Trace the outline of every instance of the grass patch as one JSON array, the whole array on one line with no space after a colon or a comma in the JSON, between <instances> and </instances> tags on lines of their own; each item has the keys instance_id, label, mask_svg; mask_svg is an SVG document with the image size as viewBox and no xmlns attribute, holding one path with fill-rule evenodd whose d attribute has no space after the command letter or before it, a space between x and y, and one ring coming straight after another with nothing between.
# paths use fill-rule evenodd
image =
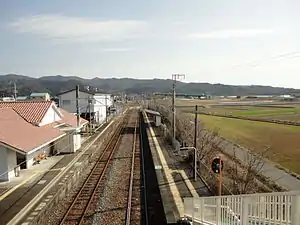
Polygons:
<instances>
[{"instance_id":1,"label":"grass patch","mask_svg":"<svg viewBox=\"0 0 300 225\"><path fill-rule=\"evenodd\" d=\"M292 121L299 122L300 120L300 113L294 113L292 114L279 114L275 115L261 116L260 118L272 119L277 120Z\"/></svg>"},{"instance_id":2,"label":"grass patch","mask_svg":"<svg viewBox=\"0 0 300 225\"><path fill-rule=\"evenodd\" d=\"M259 118L270 119L274 119L290 121L300 121L300 108L282 108L266 107L244 106L217 106L219 107L201 108L200 110L205 112L214 113L225 115L229 115L245 117ZM193 109L180 109L183 111L189 112Z\"/></svg>"},{"instance_id":3,"label":"grass patch","mask_svg":"<svg viewBox=\"0 0 300 225\"><path fill-rule=\"evenodd\" d=\"M275 162L287 168L296 173L300 173L300 166L299 162L300 154L300 127L268 123L234 119L203 115L198 115L199 119L209 128L218 128L221 136L233 142L257 152L264 150L268 145L271 154L270 159Z\"/></svg>"},{"instance_id":4,"label":"grass patch","mask_svg":"<svg viewBox=\"0 0 300 225\"><path fill-rule=\"evenodd\" d=\"M284 108L279 109L263 108L261 109L252 109L235 112L232 114L239 116L246 116L250 117L257 116L270 116L284 114L291 114L300 113L300 108L290 108L282 109ZM258 106L257 108L259 108Z\"/></svg>"}]
</instances>

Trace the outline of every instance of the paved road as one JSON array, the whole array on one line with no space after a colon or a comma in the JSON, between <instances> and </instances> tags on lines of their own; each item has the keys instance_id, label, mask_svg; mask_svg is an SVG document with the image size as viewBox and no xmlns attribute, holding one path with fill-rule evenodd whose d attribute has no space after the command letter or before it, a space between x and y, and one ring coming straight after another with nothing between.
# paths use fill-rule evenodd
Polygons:
<instances>
[{"instance_id":1,"label":"paved road","mask_svg":"<svg viewBox=\"0 0 300 225\"><path fill-rule=\"evenodd\" d=\"M278 169L273 163L267 160L265 160L264 166L262 170L262 174L267 177L268 177L281 187L290 191L295 190L300 190L300 180L299 180L291 175L282 170ZM224 146L224 150L227 154L232 155L234 155L234 148L236 149L235 153L237 158L241 161L246 161L250 154L248 150L240 147L238 147L228 141L224 140L222 144Z\"/></svg>"}]
</instances>

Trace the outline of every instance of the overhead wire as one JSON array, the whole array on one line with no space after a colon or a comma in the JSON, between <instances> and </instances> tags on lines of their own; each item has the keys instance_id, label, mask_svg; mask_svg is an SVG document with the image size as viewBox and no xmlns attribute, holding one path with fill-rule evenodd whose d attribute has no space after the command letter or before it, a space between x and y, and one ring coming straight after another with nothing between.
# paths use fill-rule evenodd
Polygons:
<instances>
[{"instance_id":1,"label":"overhead wire","mask_svg":"<svg viewBox=\"0 0 300 225\"><path fill-rule=\"evenodd\" d=\"M256 67L263 64L262 63L269 61L269 62L275 60L280 60L291 59L300 57L300 51L295 51L293 52L283 53L276 55L267 57L263 59L259 60L254 60L247 62L235 65L228 68L238 68L246 66L255 67Z\"/></svg>"}]
</instances>

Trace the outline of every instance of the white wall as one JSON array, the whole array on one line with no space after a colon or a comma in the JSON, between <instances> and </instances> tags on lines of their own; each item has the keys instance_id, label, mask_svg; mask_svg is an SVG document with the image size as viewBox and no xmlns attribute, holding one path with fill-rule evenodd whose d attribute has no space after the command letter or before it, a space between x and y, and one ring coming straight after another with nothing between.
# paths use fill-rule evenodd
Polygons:
<instances>
[{"instance_id":1,"label":"white wall","mask_svg":"<svg viewBox=\"0 0 300 225\"><path fill-rule=\"evenodd\" d=\"M8 173L6 173L8 170L7 153L7 151L5 147L4 146L0 146L0 181L8 181L9 179ZM1 175L2 174L4 175Z\"/></svg>"},{"instance_id":2,"label":"white wall","mask_svg":"<svg viewBox=\"0 0 300 225\"><path fill-rule=\"evenodd\" d=\"M105 106L107 103L107 107L111 106L113 102L113 99L112 99L110 94L97 94L93 95L83 92L79 92L79 99L80 97L79 103L80 113L82 113L89 112L88 105L88 101L89 97L93 99L91 106L91 112L95 112L96 122L100 123L105 120L106 114L106 106ZM75 90L58 96L59 100L59 106L69 112L76 113L76 92ZM70 101L70 105L67 105L63 104L65 99ZM107 100L104 99L107 98Z\"/></svg>"},{"instance_id":3,"label":"white wall","mask_svg":"<svg viewBox=\"0 0 300 225\"><path fill-rule=\"evenodd\" d=\"M42 147L34 152L30 154L27 154L26 157L26 167L27 169L33 166L34 160L35 157L42 153L46 153L44 154L49 155L50 153L50 149L51 151L50 145L52 145L52 143L47 145L43 147Z\"/></svg>"},{"instance_id":4,"label":"white wall","mask_svg":"<svg viewBox=\"0 0 300 225\"><path fill-rule=\"evenodd\" d=\"M12 179L10 178L15 177L15 173L14 169L17 165L17 159L16 152L12 150L8 149L7 150L7 159L8 165L9 175L9 179Z\"/></svg>"},{"instance_id":5,"label":"white wall","mask_svg":"<svg viewBox=\"0 0 300 225\"><path fill-rule=\"evenodd\" d=\"M59 102L59 107L66 110L67 111L72 113L76 113L76 91L74 90L75 91L68 92L64 94L58 96ZM83 92L79 92L79 105L80 111L81 113L85 113L87 109L88 103L88 97L93 95ZM64 100L68 100L71 102L68 105L64 104Z\"/></svg>"},{"instance_id":6,"label":"white wall","mask_svg":"<svg viewBox=\"0 0 300 225\"><path fill-rule=\"evenodd\" d=\"M58 121L62 119L57 112L54 107L56 106L53 106L49 108L40 124L38 125L42 126L52 123L56 121Z\"/></svg>"},{"instance_id":7,"label":"white wall","mask_svg":"<svg viewBox=\"0 0 300 225\"><path fill-rule=\"evenodd\" d=\"M100 123L104 121L106 116L106 106L107 104L107 108L112 105L112 99L110 94L96 94L95 96L94 94L93 106L96 113L96 121Z\"/></svg>"},{"instance_id":8,"label":"white wall","mask_svg":"<svg viewBox=\"0 0 300 225\"><path fill-rule=\"evenodd\" d=\"M15 176L14 168L17 166L16 153L15 151L5 148L7 147L1 146L0 145L0 181L8 181L13 177ZM4 175L1 176L1 173L2 174Z\"/></svg>"},{"instance_id":9,"label":"white wall","mask_svg":"<svg viewBox=\"0 0 300 225\"><path fill-rule=\"evenodd\" d=\"M54 151L54 155L55 154L58 152L74 152L73 136L68 134L67 134L52 142L42 147L30 154L27 154L26 157L26 168L29 168L33 166L34 160L35 157L42 153L44 153L48 156L52 154L53 152L51 151Z\"/></svg>"},{"instance_id":10,"label":"white wall","mask_svg":"<svg viewBox=\"0 0 300 225\"><path fill-rule=\"evenodd\" d=\"M76 151L75 148L74 140L74 136L69 133L67 133L66 136L65 136L61 138L56 141L55 147L57 150L58 151L64 153L74 153Z\"/></svg>"},{"instance_id":11,"label":"white wall","mask_svg":"<svg viewBox=\"0 0 300 225\"><path fill-rule=\"evenodd\" d=\"M81 135L79 134L75 134L73 135L74 147L74 152L75 152L79 149L81 148Z\"/></svg>"}]
</instances>

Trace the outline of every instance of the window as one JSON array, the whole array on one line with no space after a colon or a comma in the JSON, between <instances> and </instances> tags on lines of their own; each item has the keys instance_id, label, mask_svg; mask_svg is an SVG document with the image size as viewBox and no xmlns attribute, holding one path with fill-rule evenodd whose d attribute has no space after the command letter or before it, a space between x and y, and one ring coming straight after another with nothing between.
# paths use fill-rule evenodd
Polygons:
<instances>
[{"instance_id":1,"label":"window","mask_svg":"<svg viewBox=\"0 0 300 225\"><path fill-rule=\"evenodd\" d=\"M62 103L64 106L70 105L71 104L71 100L63 100Z\"/></svg>"}]
</instances>

